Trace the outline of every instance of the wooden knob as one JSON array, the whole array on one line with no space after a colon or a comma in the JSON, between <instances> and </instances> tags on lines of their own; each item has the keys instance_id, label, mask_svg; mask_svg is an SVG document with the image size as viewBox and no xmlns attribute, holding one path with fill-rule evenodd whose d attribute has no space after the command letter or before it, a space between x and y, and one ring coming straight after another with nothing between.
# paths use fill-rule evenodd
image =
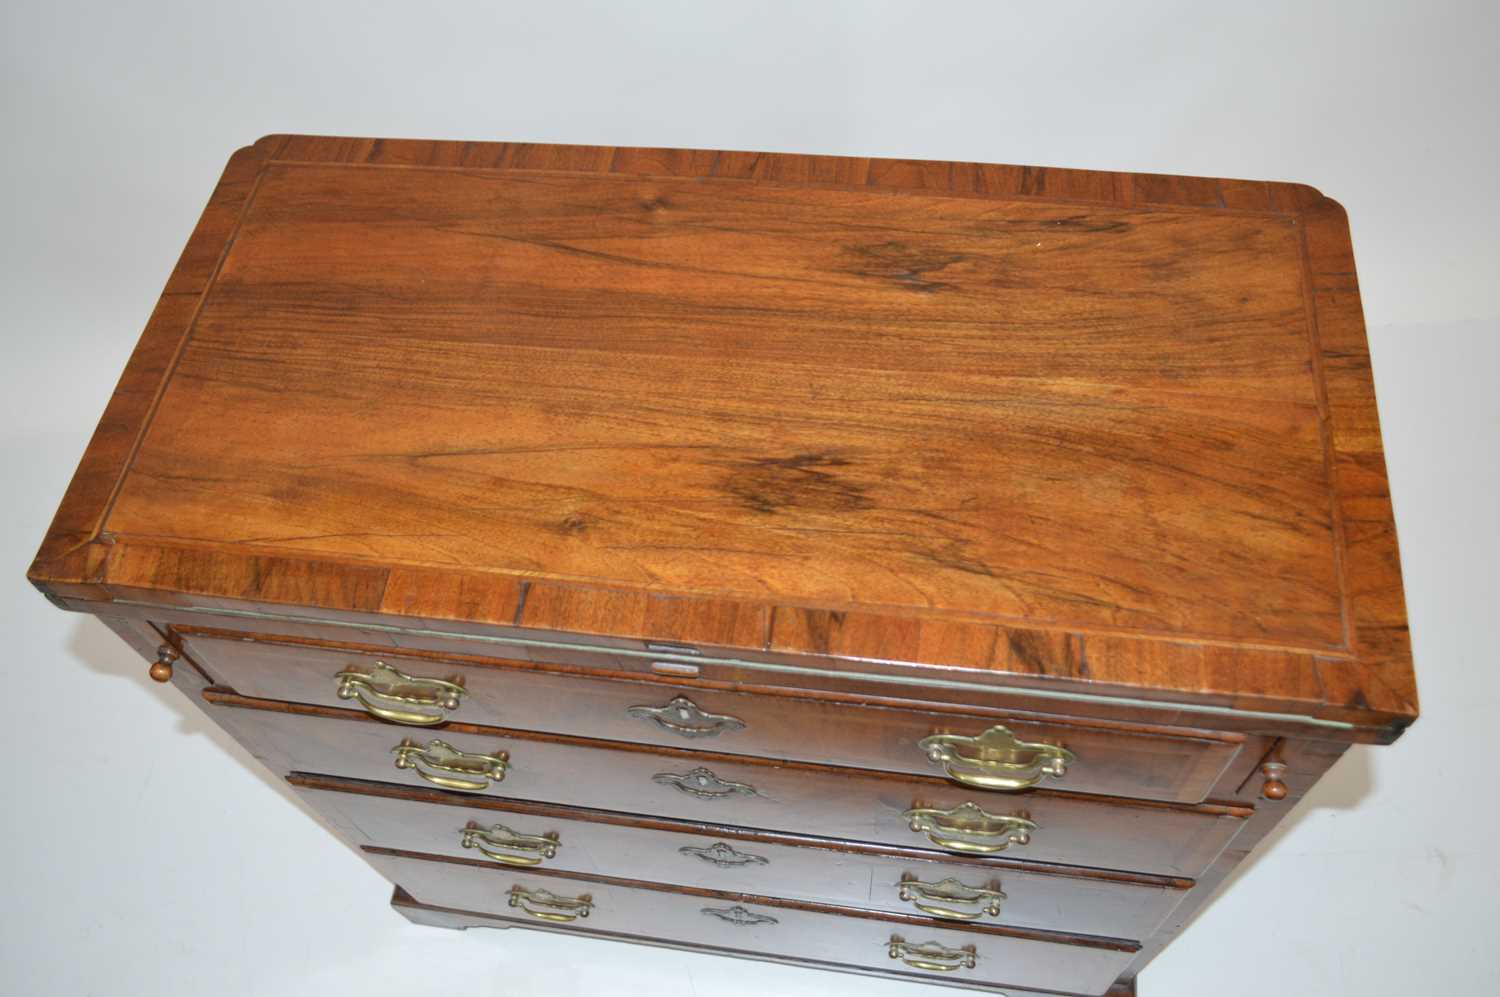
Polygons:
<instances>
[{"instance_id":1,"label":"wooden knob","mask_svg":"<svg viewBox=\"0 0 1500 997\"><path fill-rule=\"evenodd\" d=\"M154 681L165 683L171 680L173 673L173 662L177 659L178 655L176 651L165 645L159 648L157 660L150 666L148 674Z\"/></svg>"},{"instance_id":2,"label":"wooden knob","mask_svg":"<svg viewBox=\"0 0 1500 997\"><path fill-rule=\"evenodd\" d=\"M1282 762L1267 762L1262 767L1262 774L1267 778L1262 788L1262 794L1267 800L1278 801L1284 799L1290 790L1282 778L1288 767Z\"/></svg>"}]
</instances>

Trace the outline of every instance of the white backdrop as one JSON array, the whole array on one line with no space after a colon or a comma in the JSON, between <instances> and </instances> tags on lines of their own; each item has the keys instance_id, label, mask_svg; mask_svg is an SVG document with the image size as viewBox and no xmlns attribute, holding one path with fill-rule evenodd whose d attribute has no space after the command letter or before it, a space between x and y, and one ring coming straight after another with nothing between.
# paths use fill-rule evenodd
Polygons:
<instances>
[{"instance_id":1,"label":"white backdrop","mask_svg":"<svg viewBox=\"0 0 1500 997\"><path fill-rule=\"evenodd\" d=\"M1497 20L1494 4L1238 4L1220 13L1213 4L793 3L440 4L294 3L69 4L11 1L0 8L3 90L0 424L0 621L9 643L0 741L7 772L0 812L0 992L20 994L507 994L918 995L929 988L534 933L418 930L387 910L384 882L319 828L269 777L94 621L57 612L23 582L24 571L129 351L229 152L267 132L655 145L969 160L1308 181L1342 202L1351 214L1401 537L1425 718L1393 749L1354 748L1223 897L1142 977L1144 995L1493 994L1500 986L1495 937L1499 760L1490 729L1500 710L1497 613L1500 312L1497 308Z\"/></svg>"}]
</instances>

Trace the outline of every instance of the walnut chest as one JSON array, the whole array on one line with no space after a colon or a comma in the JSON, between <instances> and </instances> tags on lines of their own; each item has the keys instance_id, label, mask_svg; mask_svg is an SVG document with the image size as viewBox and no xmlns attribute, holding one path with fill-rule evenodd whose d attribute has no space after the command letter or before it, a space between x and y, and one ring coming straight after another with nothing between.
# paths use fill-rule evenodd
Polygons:
<instances>
[{"instance_id":1,"label":"walnut chest","mask_svg":"<svg viewBox=\"0 0 1500 997\"><path fill-rule=\"evenodd\" d=\"M1305 185L968 164L668 150L270 136L235 154L166 286L29 574L56 605L96 615L296 791L394 886L394 908L420 923L571 932L1021 995L1121 993L1350 743L1390 743L1418 714L1398 557L1347 220L1340 206Z\"/></svg>"}]
</instances>

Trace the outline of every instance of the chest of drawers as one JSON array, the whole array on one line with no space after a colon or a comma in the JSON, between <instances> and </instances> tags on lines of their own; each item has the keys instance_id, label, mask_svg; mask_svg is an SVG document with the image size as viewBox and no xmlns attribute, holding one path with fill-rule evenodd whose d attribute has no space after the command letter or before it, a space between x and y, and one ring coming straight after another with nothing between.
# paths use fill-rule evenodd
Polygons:
<instances>
[{"instance_id":1,"label":"chest of drawers","mask_svg":"<svg viewBox=\"0 0 1500 997\"><path fill-rule=\"evenodd\" d=\"M95 614L293 789L394 886L394 910L423 925L532 928L1019 994L1120 995L1350 743L1389 744L1418 714L1397 551L1347 223L1338 205L1303 185L948 163L637 149L270 136L234 154L139 343L29 573L59 607Z\"/></svg>"}]
</instances>

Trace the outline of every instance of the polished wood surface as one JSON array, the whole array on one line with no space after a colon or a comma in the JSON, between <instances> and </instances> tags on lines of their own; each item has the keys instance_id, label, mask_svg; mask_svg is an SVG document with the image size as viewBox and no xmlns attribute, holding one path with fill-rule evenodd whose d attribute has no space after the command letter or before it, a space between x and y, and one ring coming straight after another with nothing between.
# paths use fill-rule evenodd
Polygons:
<instances>
[{"instance_id":1,"label":"polished wood surface","mask_svg":"<svg viewBox=\"0 0 1500 997\"><path fill-rule=\"evenodd\" d=\"M1190 882L1121 875L914 851L902 856L883 854L861 843L757 833L746 829L567 808L532 807L515 800L480 800L456 794L310 776L290 777L302 798L351 843L469 859L482 857L478 851L463 844L466 829L502 826L522 835L557 836L556 854L550 858L519 849L497 849L502 855L534 861L545 869L599 876L627 870L633 878L742 893L756 893L919 916L912 902L900 897L903 879L934 885L950 878L968 886L1003 892L1000 914L991 916L972 905L949 905L985 923L1139 940L1147 938L1187 893Z\"/></svg>"},{"instance_id":2,"label":"polished wood surface","mask_svg":"<svg viewBox=\"0 0 1500 997\"><path fill-rule=\"evenodd\" d=\"M1393 742L1418 714L1395 533L1347 220L1337 203L1302 185L962 164L695 151L269 136L233 155L158 304L28 574L57 606L93 613L250 751L399 886L395 906L419 923L521 925L1011 993L1122 994L1350 743ZM1040 788L1009 792L959 785L917 744L932 734L972 736L997 726L1077 756ZM353 701L338 674L382 661L415 678L457 680L451 715L432 727ZM913 910L908 876L1006 892L999 909L961 923ZM528 921L506 892L520 883L597 900L587 924ZM976 947L976 968L951 974L892 968L895 929L905 941ZM532 836L536 866L501 865L464 846L465 832L501 824ZM976 856L974 826L945 835L905 814L972 823L976 806L1010 829L1007 850Z\"/></svg>"},{"instance_id":3,"label":"polished wood surface","mask_svg":"<svg viewBox=\"0 0 1500 997\"><path fill-rule=\"evenodd\" d=\"M1208 865L1252 812L1242 806L1182 806L1037 790L1022 794L991 793L958 787L940 778L890 774L583 739L455 724L440 731L427 731L372 721L360 713L257 701L209 690L203 694L211 715L275 773L305 772L417 786L428 785L413 769L397 767L395 749L406 741L424 747L435 738L469 754L508 753L510 766L503 780L491 780L483 795L770 829L794 829L810 835L913 847L934 847L925 835L912 830L904 813L915 806L947 810L972 801L992 815L1024 817L1039 825L1026 845L1011 844L1006 853L1031 860L1192 878ZM680 790L669 777L686 778L704 767L719 781L751 788L711 797Z\"/></svg>"},{"instance_id":4,"label":"polished wood surface","mask_svg":"<svg viewBox=\"0 0 1500 997\"><path fill-rule=\"evenodd\" d=\"M1063 777L1046 777L1043 786L1068 791L1192 803L1201 802L1240 748L1243 737L1209 736L1207 732L1035 722L1024 719L962 716L893 709L849 709L847 703L713 691L674 683L589 678L534 670L500 659L455 661L390 654L390 649L308 646L289 641L264 641L243 634L185 636L181 647L219 684L248 697L348 708L358 705L339 695L339 676L351 670L372 675L378 662L411 677L452 681L466 689L456 709L443 715L468 723L606 739L924 775L944 773L917 744L925 737L943 732L975 737L998 723L1025 741L1063 745L1076 756ZM722 718L721 725L677 717L668 707L682 698L695 710ZM637 714L644 710L658 710L666 725Z\"/></svg>"},{"instance_id":5,"label":"polished wood surface","mask_svg":"<svg viewBox=\"0 0 1500 997\"><path fill-rule=\"evenodd\" d=\"M853 965L798 959L768 953L710 947L665 939L616 934L573 925L552 927L539 923L521 923L487 914L423 904L415 900L403 889L396 887L391 898L392 909L415 924L463 931L472 928L499 930L514 928L546 931L565 932L571 935L648 946L708 953L747 959L901 980L911 980L910 975L865 965ZM1056 991L1045 993L1007 985L1000 991L981 983L956 983L951 980L930 977L922 980L923 985L957 987L999 993L1004 997L1056 997ZM1110 988L1105 997L1136 997L1134 981Z\"/></svg>"},{"instance_id":6,"label":"polished wood surface","mask_svg":"<svg viewBox=\"0 0 1500 997\"><path fill-rule=\"evenodd\" d=\"M33 567L32 580L59 599L217 600L480 622L531 631L672 640L841 663L872 659L1000 671L1030 682L1305 713L1390 739L1416 714L1395 544L1346 224L1340 208L1308 187L982 166L669 151L271 137L236 154Z\"/></svg>"},{"instance_id":7,"label":"polished wood surface","mask_svg":"<svg viewBox=\"0 0 1500 997\"><path fill-rule=\"evenodd\" d=\"M1082 696L1048 687L1044 682L988 670L943 670L868 659L833 670L765 654L727 658L681 652L681 645L558 634L539 639L474 623L440 623L423 618L355 617L336 619L278 608L248 611L116 601L107 605L111 616L139 621L158 629L158 638L178 648L195 639L239 635L254 639L356 653L376 648L409 657L485 665L504 658L506 667L591 678L631 680L694 689L798 698L1004 721L1023 720L1039 724L1058 722L1110 729L1228 740L1247 734L1246 743L1268 737L1307 737L1306 720L1293 714L1257 714L1234 709L1113 696L1098 691ZM1385 735L1373 729L1319 729L1318 733L1346 742L1375 742Z\"/></svg>"},{"instance_id":8,"label":"polished wood surface","mask_svg":"<svg viewBox=\"0 0 1500 997\"><path fill-rule=\"evenodd\" d=\"M1241 639L1300 649L1337 650L1344 644L1329 491L1308 349L1297 229L1289 217L1012 203L707 182L278 164L266 170L107 521L115 534L266 547L392 563L467 567L682 594L806 605L872 606L1201 639ZM205 434L200 412L236 412Z\"/></svg>"},{"instance_id":9,"label":"polished wood surface","mask_svg":"<svg viewBox=\"0 0 1500 997\"><path fill-rule=\"evenodd\" d=\"M1020 933L997 927L976 925L960 928L923 918L910 918L721 891L691 890L597 877L564 876L539 870L512 870L465 860L429 858L402 852L366 849L363 855L384 875L418 901L435 906L490 913L524 923L537 923L508 902L515 887L571 898L586 897L594 904L588 916L571 923L597 930L662 937L700 945L758 951L804 959L902 969L887 953L892 936L917 944L933 942L950 949L975 948L976 966L949 974L963 980L1057 989L1082 994L1104 994L1129 962L1136 948L1116 941L1039 933ZM737 924L707 912L743 909L751 920ZM914 977L941 975L909 969Z\"/></svg>"}]
</instances>

